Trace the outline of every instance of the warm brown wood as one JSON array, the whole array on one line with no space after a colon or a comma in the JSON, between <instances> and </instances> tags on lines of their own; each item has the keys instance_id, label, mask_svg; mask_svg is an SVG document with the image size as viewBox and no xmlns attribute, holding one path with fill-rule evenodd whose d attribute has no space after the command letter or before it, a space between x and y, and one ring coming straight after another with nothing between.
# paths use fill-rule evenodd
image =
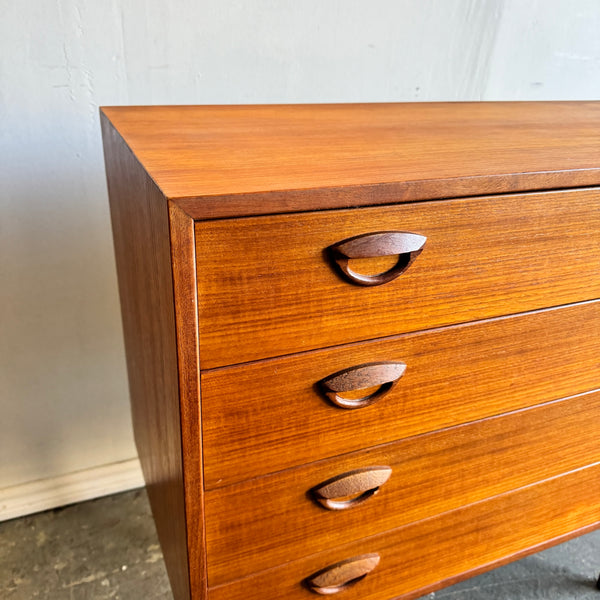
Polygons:
<instances>
[{"instance_id":1,"label":"warm brown wood","mask_svg":"<svg viewBox=\"0 0 600 600\"><path fill-rule=\"evenodd\" d=\"M341 408L350 409L363 408L370 405L379 400L389 393L398 382L406 370L406 363L390 361L381 361L353 366L323 378L318 384L324 395L335 405Z\"/></svg>"},{"instance_id":2,"label":"warm brown wood","mask_svg":"<svg viewBox=\"0 0 600 600\"><path fill-rule=\"evenodd\" d=\"M426 241L426 237L421 235L408 232L389 231L362 234L334 244L328 248L330 255L344 277L352 283L365 286L382 285L396 279L408 268L421 252ZM384 271L370 275L357 272L350 267L350 259L369 258L387 256L399 255L396 263Z\"/></svg>"},{"instance_id":3,"label":"warm brown wood","mask_svg":"<svg viewBox=\"0 0 600 600\"><path fill-rule=\"evenodd\" d=\"M448 583L542 548L578 530L587 530L600 524L600 465L586 468L421 521L393 531L371 537L307 557L232 583L209 589L209 600L307 600L317 597L302 585L303 579L326 566L357 555L376 552L381 558L378 567L362 581L344 591L344 600L380 600L416 598Z\"/></svg>"},{"instance_id":4,"label":"warm brown wood","mask_svg":"<svg viewBox=\"0 0 600 600\"><path fill-rule=\"evenodd\" d=\"M206 372L202 374L203 398L203 428L205 448L205 486L211 488L409 436L466 422L600 387L600 338L594 333L600 330L600 301L507 318L425 332ZM321 396L314 384L326 376L368 360L395 360L407 363L406 372L391 392L376 405L358 410L344 410L333 406Z\"/></svg>"},{"instance_id":5,"label":"warm brown wood","mask_svg":"<svg viewBox=\"0 0 600 600\"><path fill-rule=\"evenodd\" d=\"M599 525L600 458L593 430L600 411L600 277L600 164L597 156L600 102L108 108L101 114L136 438L175 600L293 600L341 590L346 600L405 600ZM361 580L377 554L382 563Z\"/></svg>"},{"instance_id":6,"label":"warm brown wood","mask_svg":"<svg viewBox=\"0 0 600 600\"><path fill-rule=\"evenodd\" d=\"M180 412L178 362L169 231L169 216L165 199L104 116L102 120L106 167L129 379L129 383L135 438L151 505L175 600L189 600L191 596L189 580Z\"/></svg>"},{"instance_id":7,"label":"warm brown wood","mask_svg":"<svg viewBox=\"0 0 600 600\"><path fill-rule=\"evenodd\" d=\"M329 510L347 510L356 507L369 499L377 493L382 485L388 480L392 472L391 466L367 466L339 474L317 485L310 490L311 497L322 506Z\"/></svg>"},{"instance_id":8,"label":"warm brown wood","mask_svg":"<svg viewBox=\"0 0 600 600\"><path fill-rule=\"evenodd\" d=\"M380 558L377 553L372 553L350 558L329 566L312 575L305 580L308 588L315 593L322 595L330 595L339 593L363 579L379 564Z\"/></svg>"},{"instance_id":9,"label":"warm brown wood","mask_svg":"<svg viewBox=\"0 0 600 600\"><path fill-rule=\"evenodd\" d=\"M600 410L600 392L595 392L378 447L208 492L206 501L210 586L216 585L305 556L439 514L600 461L596 416ZM331 477L371 466L385 465L392 469L391 475L375 496L348 511L327 511L311 497L314 486Z\"/></svg>"},{"instance_id":10,"label":"warm brown wood","mask_svg":"<svg viewBox=\"0 0 600 600\"><path fill-rule=\"evenodd\" d=\"M199 280L200 338L203 349L202 368L208 368L432 327L502 315L600 297L600 278L597 270L600 259L600 193L597 189L446 201L373 208L203 222L196 225ZM407 229L427 236L423 253L401 277L384 285L372 287L356 286L342 280L323 254L332 242L359 234L388 228Z\"/></svg>"},{"instance_id":11,"label":"warm brown wood","mask_svg":"<svg viewBox=\"0 0 600 600\"><path fill-rule=\"evenodd\" d=\"M167 197L174 198L195 219L262 214L488 194L600 184L597 132L600 128L600 104L596 102L549 102L503 103L478 103L359 104L278 106L124 107L103 109Z\"/></svg>"},{"instance_id":12,"label":"warm brown wood","mask_svg":"<svg viewBox=\"0 0 600 600\"><path fill-rule=\"evenodd\" d=\"M194 600L205 596L207 587L203 471L200 401L199 358L195 256L194 221L173 203L169 203L171 249L179 373L181 425L183 456L183 479L185 498L189 577Z\"/></svg>"}]
</instances>

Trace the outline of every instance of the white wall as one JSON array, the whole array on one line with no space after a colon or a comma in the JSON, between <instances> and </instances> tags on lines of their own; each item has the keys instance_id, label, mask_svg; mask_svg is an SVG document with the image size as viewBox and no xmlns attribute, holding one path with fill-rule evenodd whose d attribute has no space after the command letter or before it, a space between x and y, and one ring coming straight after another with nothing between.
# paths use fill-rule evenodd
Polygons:
<instances>
[{"instance_id":1,"label":"white wall","mask_svg":"<svg viewBox=\"0 0 600 600\"><path fill-rule=\"evenodd\" d=\"M99 104L214 103L526 99L587 99L600 97L600 8L598 0L153 0L0 0L0 518L3 495L18 505L32 480L46 479L53 490L65 484L65 475L79 471L92 480L100 471L86 471L134 458L116 283L98 123ZM128 486L124 480L105 491ZM67 494L59 502L79 497ZM128 483L139 482L134 473Z\"/></svg>"}]
</instances>

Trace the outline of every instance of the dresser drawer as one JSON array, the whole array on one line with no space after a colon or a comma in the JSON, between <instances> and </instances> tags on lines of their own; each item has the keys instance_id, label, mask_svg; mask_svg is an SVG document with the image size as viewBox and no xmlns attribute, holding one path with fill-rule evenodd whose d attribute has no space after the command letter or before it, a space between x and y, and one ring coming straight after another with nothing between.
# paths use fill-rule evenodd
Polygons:
<instances>
[{"instance_id":1,"label":"dresser drawer","mask_svg":"<svg viewBox=\"0 0 600 600\"><path fill-rule=\"evenodd\" d=\"M600 191L594 189L420 203L380 207L196 223L196 244L200 324L201 368L209 368L455 323L520 312L600 297ZM345 279L328 255L330 246L358 235L391 230L417 233L427 238L422 252L401 276L383 285L368 286L354 285ZM394 251L378 248L371 252L382 253Z\"/></svg>"},{"instance_id":2,"label":"dresser drawer","mask_svg":"<svg viewBox=\"0 0 600 600\"><path fill-rule=\"evenodd\" d=\"M364 537L379 533L600 461L596 416L600 410L600 391L579 396L378 447L208 492L205 501L209 583L215 585ZM316 489L333 478L337 487L319 494ZM377 495L369 495L383 481ZM373 467L390 467L390 472ZM344 503L345 495L355 500Z\"/></svg>"},{"instance_id":3,"label":"dresser drawer","mask_svg":"<svg viewBox=\"0 0 600 600\"><path fill-rule=\"evenodd\" d=\"M523 488L379 535L307 557L229 584L209 588L210 600L295 600L317 598L306 586L306 579L323 569L349 558L369 554L377 554L380 562L371 573L338 596L346 600L388 600L392 598L415 598L449 583L452 578L467 574L471 575L518 556L524 548L538 548L600 522L600 466L594 465L535 485Z\"/></svg>"},{"instance_id":4,"label":"dresser drawer","mask_svg":"<svg viewBox=\"0 0 600 600\"><path fill-rule=\"evenodd\" d=\"M102 124L135 436L174 598L178 600L296 600L317 598L309 586L336 586L374 570L338 596L347 600L407 600L491 566L600 525L600 459L593 430L600 413L600 170L597 150L600 102L220 107L140 107L104 109Z\"/></svg>"},{"instance_id":5,"label":"dresser drawer","mask_svg":"<svg viewBox=\"0 0 600 600\"><path fill-rule=\"evenodd\" d=\"M205 487L211 488L371 446L587 391L600 387L600 337L590 334L600 330L600 302L596 301L516 316L422 332L376 341L204 372L201 376ZM395 386L375 404L352 410L337 407L326 398L317 383L331 374L353 366L379 361L398 361L406 364L406 370Z\"/></svg>"}]
</instances>

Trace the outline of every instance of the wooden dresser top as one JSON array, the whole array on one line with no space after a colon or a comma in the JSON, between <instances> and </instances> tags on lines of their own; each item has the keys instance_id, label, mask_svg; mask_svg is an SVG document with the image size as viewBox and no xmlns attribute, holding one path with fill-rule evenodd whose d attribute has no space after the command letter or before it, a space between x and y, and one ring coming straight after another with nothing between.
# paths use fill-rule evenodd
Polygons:
<instances>
[{"instance_id":1,"label":"wooden dresser top","mask_svg":"<svg viewBox=\"0 0 600 600\"><path fill-rule=\"evenodd\" d=\"M439 103L138 107L105 107L101 111L123 138L166 197L174 199L197 219L403 202L415 200L600 185L600 102L484 102L480 103Z\"/></svg>"}]
</instances>

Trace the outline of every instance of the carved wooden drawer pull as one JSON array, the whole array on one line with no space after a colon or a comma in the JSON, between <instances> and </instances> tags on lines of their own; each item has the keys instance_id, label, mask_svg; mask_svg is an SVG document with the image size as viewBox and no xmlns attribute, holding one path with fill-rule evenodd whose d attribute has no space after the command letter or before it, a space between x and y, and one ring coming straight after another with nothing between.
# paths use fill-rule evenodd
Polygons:
<instances>
[{"instance_id":1,"label":"carved wooden drawer pull","mask_svg":"<svg viewBox=\"0 0 600 600\"><path fill-rule=\"evenodd\" d=\"M309 589L317 594L326 595L336 594L356 583L368 575L380 563L380 556L376 553L371 553L354 557L331 565L307 578L305 582Z\"/></svg>"},{"instance_id":2,"label":"carved wooden drawer pull","mask_svg":"<svg viewBox=\"0 0 600 600\"><path fill-rule=\"evenodd\" d=\"M396 231L386 231L364 234L344 240L329 247L329 252L344 277L353 283L365 286L373 286L383 284L393 280L404 272L422 251L427 238L420 234ZM369 258L388 256L398 255L398 261L390 270L374 275L365 275L352 270L349 265L350 259Z\"/></svg>"},{"instance_id":3,"label":"carved wooden drawer pull","mask_svg":"<svg viewBox=\"0 0 600 600\"><path fill-rule=\"evenodd\" d=\"M403 375L407 365L401 362L384 361L358 365L335 373L321 380L319 386L322 392L332 403L341 408L352 409L365 407L379 400L391 390ZM359 398L344 398L342 393L357 392L361 390L369 390L378 386L376 390L370 392Z\"/></svg>"},{"instance_id":4,"label":"carved wooden drawer pull","mask_svg":"<svg viewBox=\"0 0 600 600\"><path fill-rule=\"evenodd\" d=\"M354 507L364 502L378 492L380 487L388 480L393 470L387 466L372 466L353 470L332 478L318 485L311 490L313 498L324 507L330 510L342 510Z\"/></svg>"}]
</instances>

